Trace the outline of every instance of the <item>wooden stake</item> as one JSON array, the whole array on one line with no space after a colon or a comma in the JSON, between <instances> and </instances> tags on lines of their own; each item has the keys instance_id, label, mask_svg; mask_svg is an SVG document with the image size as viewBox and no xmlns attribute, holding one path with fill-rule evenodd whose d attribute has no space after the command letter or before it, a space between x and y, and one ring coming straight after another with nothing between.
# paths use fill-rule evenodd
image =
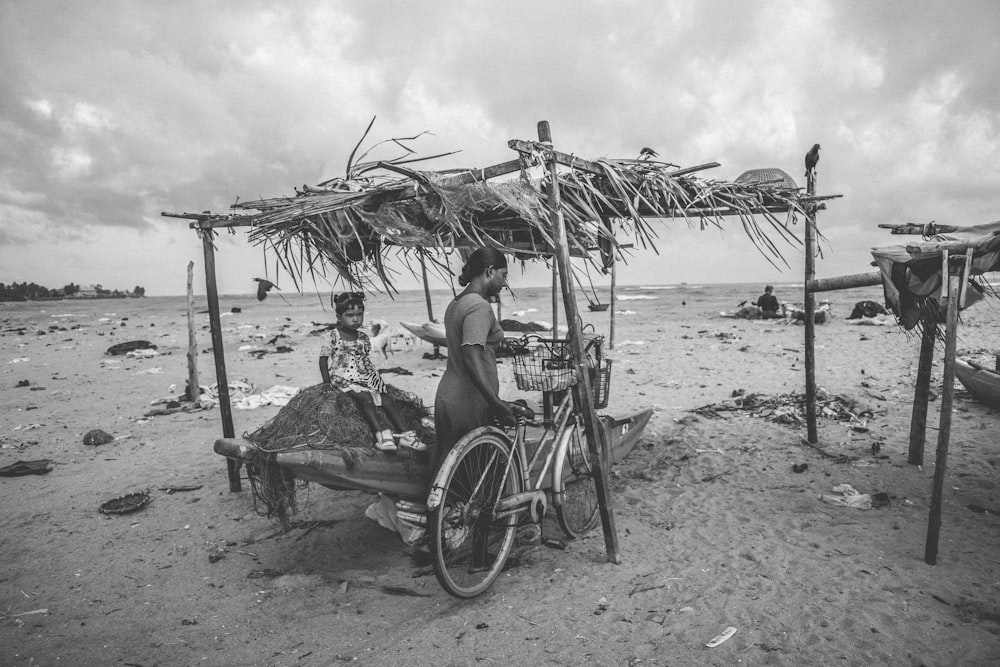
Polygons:
<instances>
[{"instance_id":1,"label":"wooden stake","mask_svg":"<svg viewBox=\"0 0 1000 667\"><path fill-rule=\"evenodd\" d=\"M956 344L959 300L962 282L968 279L963 265L955 276L949 271L943 277L947 282L947 291L948 297L945 342L944 372L940 411L939 434L936 455L932 494L925 552L925 563L936 566L941 522L942 501L944 478L946 473L954 394ZM971 248L966 250L967 259L972 252Z\"/></svg>"},{"instance_id":2,"label":"wooden stake","mask_svg":"<svg viewBox=\"0 0 1000 667\"><path fill-rule=\"evenodd\" d=\"M926 436L927 413L930 391L930 384L935 342L935 328L934 318L927 316L922 323L922 336L920 354L914 393L911 421L908 456L908 463L912 465L922 465L923 461Z\"/></svg>"},{"instance_id":3,"label":"wooden stake","mask_svg":"<svg viewBox=\"0 0 1000 667\"><path fill-rule=\"evenodd\" d=\"M547 155L546 160L550 176L549 206L553 214L553 225L556 243L555 256L561 277L563 299L568 327L568 337L578 372L581 379L573 388L574 398L582 413L590 454L599 464L594 478L608 559L613 563L620 563L617 535L610 499L608 476L608 445L605 432L600 423L595 412L589 376L589 368L585 360L581 321L579 315L570 263L570 253L565 223L562 212L556 160L553 155ZM552 141L548 121L539 121L538 126L539 141L551 147Z\"/></svg>"},{"instance_id":4,"label":"wooden stake","mask_svg":"<svg viewBox=\"0 0 1000 667\"><path fill-rule=\"evenodd\" d=\"M188 350L187 354L188 370L188 389L186 393L188 401L195 403L200 401L200 389L197 362L197 342L194 305L193 282L194 262L190 260L187 269L187 304L188 326Z\"/></svg>"},{"instance_id":5,"label":"wooden stake","mask_svg":"<svg viewBox=\"0 0 1000 667\"><path fill-rule=\"evenodd\" d=\"M805 226L805 270L804 307L805 313L804 342L805 386L806 402L807 438L810 443L818 444L816 405L815 355L815 323L814 319L815 307L815 299L813 291L809 289L810 282L815 280L816 208L814 203L809 203ZM815 172L811 169L807 181L807 195L815 195L816 180Z\"/></svg>"},{"instance_id":6,"label":"wooden stake","mask_svg":"<svg viewBox=\"0 0 1000 667\"><path fill-rule=\"evenodd\" d=\"M205 230L200 232L203 244L205 262L206 288L213 349L219 398L219 404L223 427L223 435L226 439L235 437L223 344L216 278L212 232ZM232 459L227 459L230 492L242 491L238 463Z\"/></svg>"}]
</instances>

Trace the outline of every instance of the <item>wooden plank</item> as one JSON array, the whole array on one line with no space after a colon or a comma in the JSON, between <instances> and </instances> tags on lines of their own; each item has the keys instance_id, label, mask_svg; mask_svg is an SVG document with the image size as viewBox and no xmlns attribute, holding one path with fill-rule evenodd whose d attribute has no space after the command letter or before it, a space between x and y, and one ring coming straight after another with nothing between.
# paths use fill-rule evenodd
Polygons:
<instances>
[{"instance_id":1,"label":"wooden plank","mask_svg":"<svg viewBox=\"0 0 1000 667\"><path fill-rule=\"evenodd\" d=\"M546 151L556 163L598 175L606 175L606 170L602 165L576 156L553 150L550 146L539 146L539 143L545 144L545 142L531 142L517 139L513 139L507 142L509 148L523 154L534 154L542 150Z\"/></svg>"},{"instance_id":2,"label":"wooden plank","mask_svg":"<svg viewBox=\"0 0 1000 667\"><path fill-rule=\"evenodd\" d=\"M933 236L939 234L956 232L964 228L950 225L939 225L933 222L925 224L910 223L898 224L878 224L878 228L885 229L889 229L891 234L896 235L910 235Z\"/></svg>"}]
</instances>

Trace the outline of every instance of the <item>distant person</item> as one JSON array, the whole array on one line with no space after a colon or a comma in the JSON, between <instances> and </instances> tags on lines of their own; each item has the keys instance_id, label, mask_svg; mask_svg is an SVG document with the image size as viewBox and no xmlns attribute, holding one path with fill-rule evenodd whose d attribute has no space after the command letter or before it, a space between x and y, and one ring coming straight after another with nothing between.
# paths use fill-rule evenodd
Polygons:
<instances>
[{"instance_id":1,"label":"distant person","mask_svg":"<svg viewBox=\"0 0 1000 667\"><path fill-rule=\"evenodd\" d=\"M762 310L762 319L772 319L780 317L778 313L780 306L778 300L773 294L773 286L767 285L763 294L757 299L755 304Z\"/></svg>"},{"instance_id":2,"label":"distant person","mask_svg":"<svg viewBox=\"0 0 1000 667\"><path fill-rule=\"evenodd\" d=\"M330 340L323 345L320 353L319 366L324 385L338 389L355 400L364 418L376 436L375 447L383 451L396 451L398 446L424 452L428 446L416 438L414 431L408 429L403 415L387 391L386 386L370 359L371 345L369 338L360 329L364 322L365 306L363 293L345 292L333 297L337 322L331 333ZM391 430L380 430L375 407L381 407L392 426L400 432L395 436Z\"/></svg>"}]
</instances>

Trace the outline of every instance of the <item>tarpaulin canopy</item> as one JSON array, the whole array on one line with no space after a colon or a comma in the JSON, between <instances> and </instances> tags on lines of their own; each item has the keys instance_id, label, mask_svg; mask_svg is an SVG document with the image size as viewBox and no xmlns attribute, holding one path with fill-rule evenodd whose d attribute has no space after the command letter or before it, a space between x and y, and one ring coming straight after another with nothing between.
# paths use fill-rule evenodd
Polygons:
<instances>
[{"instance_id":1,"label":"tarpaulin canopy","mask_svg":"<svg viewBox=\"0 0 1000 667\"><path fill-rule=\"evenodd\" d=\"M943 270L943 254L946 250L952 255L965 253L969 247L973 252L969 274L970 278L967 305L978 300L992 289L989 284L974 277L990 272L1000 271L1000 221L962 228L952 232L933 235L926 242L874 248L872 254L881 273L887 307L893 310L903 327L908 330L917 325L925 314L932 316L935 321L940 319L939 296L944 283Z\"/></svg>"}]
</instances>

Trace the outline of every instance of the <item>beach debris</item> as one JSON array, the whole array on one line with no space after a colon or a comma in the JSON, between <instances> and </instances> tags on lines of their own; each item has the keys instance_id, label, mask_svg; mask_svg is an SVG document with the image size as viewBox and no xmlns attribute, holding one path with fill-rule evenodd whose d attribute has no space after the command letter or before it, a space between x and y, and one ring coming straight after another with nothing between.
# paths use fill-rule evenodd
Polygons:
<instances>
[{"instance_id":1,"label":"beach debris","mask_svg":"<svg viewBox=\"0 0 1000 667\"><path fill-rule=\"evenodd\" d=\"M169 494L180 492L185 492L198 490L204 487L200 484L196 484L194 485L180 485L163 487L159 487L159 490Z\"/></svg>"},{"instance_id":2,"label":"beach debris","mask_svg":"<svg viewBox=\"0 0 1000 667\"><path fill-rule=\"evenodd\" d=\"M390 595L410 597L431 597L431 595L427 593L422 593L406 587L384 585L379 589L383 592Z\"/></svg>"},{"instance_id":3,"label":"beach debris","mask_svg":"<svg viewBox=\"0 0 1000 667\"><path fill-rule=\"evenodd\" d=\"M872 494L871 498L872 502L872 508L878 508L887 507L891 505L890 497L888 493L882 492Z\"/></svg>"},{"instance_id":4,"label":"beach debris","mask_svg":"<svg viewBox=\"0 0 1000 667\"><path fill-rule=\"evenodd\" d=\"M99 511L105 514L115 514L119 515L131 513L143 508L152 500L148 490L133 492L119 496L100 504Z\"/></svg>"},{"instance_id":5,"label":"beach debris","mask_svg":"<svg viewBox=\"0 0 1000 667\"><path fill-rule=\"evenodd\" d=\"M413 373L407 369L402 367L393 367L391 368L379 369L379 374L383 374L390 373L388 374L407 375L413 375Z\"/></svg>"},{"instance_id":6,"label":"beach debris","mask_svg":"<svg viewBox=\"0 0 1000 667\"><path fill-rule=\"evenodd\" d=\"M232 307L230 312L234 314L242 313L242 309L239 307L235 306L233 307Z\"/></svg>"},{"instance_id":7,"label":"beach debris","mask_svg":"<svg viewBox=\"0 0 1000 667\"><path fill-rule=\"evenodd\" d=\"M868 494L862 494L855 489L849 484L844 483L833 487L832 490L835 495L825 494L820 494L819 499L828 503L841 506L858 509L870 509L872 506L872 497Z\"/></svg>"},{"instance_id":8,"label":"beach debris","mask_svg":"<svg viewBox=\"0 0 1000 667\"><path fill-rule=\"evenodd\" d=\"M789 393L772 396L755 393L745 393L724 401L695 408L689 411L704 417L719 418L723 412L746 412L754 416L774 422L797 427L805 423L806 398L804 393ZM816 402L817 414L828 419L861 423L863 419L874 417L874 411L869 405L857 399L842 395L832 396L818 393Z\"/></svg>"},{"instance_id":9,"label":"beach debris","mask_svg":"<svg viewBox=\"0 0 1000 667\"><path fill-rule=\"evenodd\" d=\"M31 384L28 380L24 379L17 382L16 387L18 388L27 387Z\"/></svg>"},{"instance_id":10,"label":"beach debris","mask_svg":"<svg viewBox=\"0 0 1000 667\"><path fill-rule=\"evenodd\" d=\"M793 464L792 469L793 473L801 473L805 472L808 468L808 463L802 463L800 464Z\"/></svg>"},{"instance_id":11,"label":"beach debris","mask_svg":"<svg viewBox=\"0 0 1000 667\"><path fill-rule=\"evenodd\" d=\"M52 471L52 465L53 461L48 459L42 459L40 460L16 461L16 462L0 468L0 476L6 477L10 477L30 475L42 475Z\"/></svg>"},{"instance_id":12,"label":"beach debris","mask_svg":"<svg viewBox=\"0 0 1000 667\"><path fill-rule=\"evenodd\" d=\"M731 626L729 626L720 634L711 639L706 645L707 647L712 648L716 647L725 642L736 634L738 628Z\"/></svg>"},{"instance_id":13,"label":"beach debris","mask_svg":"<svg viewBox=\"0 0 1000 667\"><path fill-rule=\"evenodd\" d=\"M135 340L116 344L109 347L106 351L105 355L114 356L125 355L131 352L142 350L156 350L157 346L145 340Z\"/></svg>"},{"instance_id":14,"label":"beach debris","mask_svg":"<svg viewBox=\"0 0 1000 667\"><path fill-rule=\"evenodd\" d=\"M8 365L13 364L21 363L30 361L30 358L26 357L20 357L9 360L7 363Z\"/></svg>"},{"instance_id":15,"label":"beach debris","mask_svg":"<svg viewBox=\"0 0 1000 667\"><path fill-rule=\"evenodd\" d=\"M111 443L115 440L115 437L100 429L93 429L85 434L83 438L83 444L87 446L98 446Z\"/></svg>"}]
</instances>

